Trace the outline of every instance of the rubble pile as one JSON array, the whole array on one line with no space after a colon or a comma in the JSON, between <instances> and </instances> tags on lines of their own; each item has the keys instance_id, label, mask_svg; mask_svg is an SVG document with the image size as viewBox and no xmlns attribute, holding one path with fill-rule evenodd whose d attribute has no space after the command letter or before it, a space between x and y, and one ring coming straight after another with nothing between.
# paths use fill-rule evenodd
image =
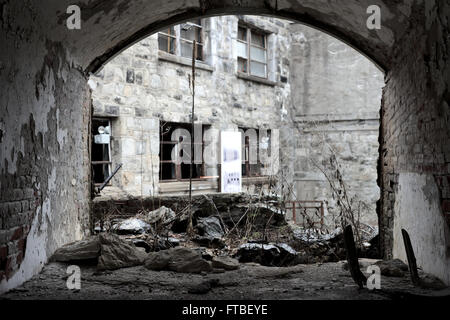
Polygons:
<instances>
[{"instance_id":1,"label":"rubble pile","mask_svg":"<svg viewBox=\"0 0 450 320\"><path fill-rule=\"evenodd\" d=\"M346 259L342 230L337 229L332 232L324 232L320 230L308 229L286 222L279 199L274 197L253 198L244 194L233 195L215 194L208 196L204 195L194 197L191 207L186 201L186 197L171 197L148 200L131 200L96 204L95 236L82 241L65 246L57 250L53 257L55 261L67 262L71 261L96 263L99 270L110 270L143 264L148 270L164 270L185 273L224 272L238 269L240 263L254 263L271 267L282 267L321 262L334 262ZM187 229L191 212L192 214L193 231ZM371 248L370 239L363 239L368 242L367 248Z\"/></svg>"}]
</instances>

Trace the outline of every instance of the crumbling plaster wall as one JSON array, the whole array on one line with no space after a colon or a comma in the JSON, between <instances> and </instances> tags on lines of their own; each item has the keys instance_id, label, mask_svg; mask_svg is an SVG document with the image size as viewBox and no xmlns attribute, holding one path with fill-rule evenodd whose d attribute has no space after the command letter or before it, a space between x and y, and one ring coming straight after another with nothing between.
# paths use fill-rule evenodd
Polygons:
<instances>
[{"instance_id":1,"label":"crumbling plaster wall","mask_svg":"<svg viewBox=\"0 0 450 320\"><path fill-rule=\"evenodd\" d=\"M89 184L88 129L90 110L90 94L83 73L73 68L70 57L61 45L42 36L32 23L38 23L36 16L37 9L32 0L24 3L9 1L0 3L0 44L0 82L2 86L0 95L0 293L20 284L38 272L55 249L68 242L81 239L88 229L89 213Z\"/></svg>"},{"instance_id":2,"label":"crumbling plaster wall","mask_svg":"<svg viewBox=\"0 0 450 320\"><path fill-rule=\"evenodd\" d=\"M385 254L389 257L394 246L393 221L398 185L407 182L398 177L405 173L434 177L440 192L439 200L434 197L430 201L438 202L441 216L449 212L448 150L450 120L448 114L449 89L448 34L449 1L408 0L398 1L364 0L332 1L322 0L294 1L255 1L215 0L204 1L154 0L80 0L76 2L84 9L82 31L69 33L65 27L66 9L73 2L69 0L50 0L43 2L2 0L0 4L1 26L0 36L2 41L0 77L2 87L0 116L2 212L2 236L8 238L9 230L4 227L5 215L18 217L19 203L13 199L49 198L50 168L56 168L57 173L55 197L58 192L59 200L50 199L51 206L45 206L49 223L62 217L62 206L68 203L64 217L80 217L74 225L56 226L52 231L42 234L42 241L32 240L32 248L37 249L40 245L40 257L46 256L43 247L53 247L77 237L75 232L84 219L88 201L88 179L73 186L62 176L87 177L88 173L77 152L82 143L87 108L80 107L87 97L86 82L79 70L94 71L121 50L170 23L176 23L196 16L222 14L268 14L298 19L328 31L355 46L387 70L387 85L384 90L380 141L382 158L379 165L383 193L379 207L382 214L381 233ZM39 99L36 98L36 76L45 65L44 58L47 54L46 38L54 44L61 42L64 54L53 53L48 56L50 61L59 56L62 70L67 71L67 87L42 87ZM73 144L66 143L59 155L57 142L48 138L55 135L56 123L45 110L49 105L58 110L72 110L72 118L59 119L68 129L68 139L74 139ZM27 268L22 264L20 273L11 281L2 280L1 291L14 286L38 271L43 259L27 258L33 250L27 248L25 257ZM42 141L50 141L49 151L29 151L35 157L23 157L18 168L20 137L24 137L24 146L39 148L36 144L25 143L33 132ZM34 175L39 183L35 195L23 191L28 183L21 184L19 169L40 164ZM374 3L382 7L382 28L379 32L365 28L367 17L366 8ZM425 224L424 233L433 233L448 227ZM425 271L429 270L423 253L417 252L417 256ZM30 114L35 118L35 128L27 128ZM396 206L401 207L414 196L409 195ZM422 212L420 218L425 222L431 212ZM17 134L23 125L30 134ZM56 71L55 83L64 78ZM415 148L423 151L417 156L411 151ZM79 195L79 211L73 205ZM438 263L445 264L443 257ZM422 154L425 163L420 163ZM419 240L412 237L413 243Z\"/></svg>"},{"instance_id":3,"label":"crumbling plaster wall","mask_svg":"<svg viewBox=\"0 0 450 320\"><path fill-rule=\"evenodd\" d=\"M382 89L384 85L384 73L365 57L344 43L324 33L300 24L293 24L290 28L292 33L291 54L291 71L292 101L295 125L294 147L295 151L295 178L296 200L326 201L325 217L326 225L332 227L339 224L337 217L339 212L329 184L321 169L325 171L330 178L336 174L328 169L329 157L334 154L341 166L341 172L349 194L365 202L370 207L362 211L361 221L373 227L378 227L378 218L376 212L376 204L380 196L380 192L377 182L377 175L379 120Z\"/></svg>"},{"instance_id":4,"label":"crumbling plaster wall","mask_svg":"<svg viewBox=\"0 0 450 320\"><path fill-rule=\"evenodd\" d=\"M449 237L450 215L450 113L449 105L450 97L450 69L449 56L450 48L449 31L450 1L426 1L415 6L413 14L416 19L411 19L408 35L401 39L393 55L393 67L388 73L383 95L381 143L382 160L380 164L381 179L380 184L384 187L380 205L382 209L381 234L382 243L387 257L398 257L405 260L401 231L402 227L409 232L417 260L417 264L425 271L436 275L450 285L450 246Z\"/></svg>"}]
</instances>

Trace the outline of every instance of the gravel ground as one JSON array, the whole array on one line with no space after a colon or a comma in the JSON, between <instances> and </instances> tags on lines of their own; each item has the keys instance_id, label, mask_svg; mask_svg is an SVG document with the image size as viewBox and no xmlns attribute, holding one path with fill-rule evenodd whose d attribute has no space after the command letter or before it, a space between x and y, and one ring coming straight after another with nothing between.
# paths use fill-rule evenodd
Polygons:
<instances>
[{"instance_id":1,"label":"gravel ground","mask_svg":"<svg viewBox=\"0 0 450 320\"><path fill-rule=\"evenodd\" d=\"M81 290L68 290L66 284L68 264L52 263L45 266L42 272L20 287L0 296L0 299L77 300L118 299L122 300L149 299L165 300L169 299L192 300L202 299L225 300L236 299L273 300L378 300L414 297L418 295L435 296L449 295L449 291L436 291L413 288L409 277L381 277L381 290L373 291L366 289L359 290L351 278L349 271L342 270L343 262L282 267L265 267L254 264L241 264L240 269L221 273L195 274L186 274L164 271L150 271L141 266L98 273L95 266L81 266Z\"/></svg>"}]
</instances>

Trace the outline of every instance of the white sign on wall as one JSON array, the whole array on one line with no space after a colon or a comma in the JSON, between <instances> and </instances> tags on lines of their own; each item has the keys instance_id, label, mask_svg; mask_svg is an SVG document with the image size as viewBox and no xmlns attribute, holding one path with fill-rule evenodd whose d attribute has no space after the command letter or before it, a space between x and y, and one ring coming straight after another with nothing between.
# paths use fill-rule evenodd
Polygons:
<instances>
[{"instance_id":1,"label":"white sign on wall","mask_svg":"<svg viewBox=\"0 0 450 320\"><path fill-rule=\"evenodd\" d=\"M242 189L242 141L241 132L237 131L222 131L221 134L221 193L239 193Z\"/></svg>"}]
</instances>

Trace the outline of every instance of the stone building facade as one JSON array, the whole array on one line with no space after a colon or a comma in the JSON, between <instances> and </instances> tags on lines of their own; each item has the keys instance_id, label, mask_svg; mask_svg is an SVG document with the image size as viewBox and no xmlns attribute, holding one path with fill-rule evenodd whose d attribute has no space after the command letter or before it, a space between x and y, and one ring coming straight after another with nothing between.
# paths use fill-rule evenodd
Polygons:
<instances>
[{"instance_id":1,"label":"stone building facade","mask_svg":"<svg viewBox=\"0 0 450 320\"><path fill-rule=\"evenodd\" d=\"M189 35L200 41L196 72L195 99L195 122L202 125L204 147L209 146L218 163L221 130L255 129L260 132L255 150L263 145L262 139L269 136L271 144L279 141L280 149L271 148L271 164L267 166L257 165L249 168L250 174L243 178L243 191L254 193L260 189L280 195L289 200L314 201L314 206L322 207L326 225L332 225L337 209L325 175L314 165L327 159L326 145L331 146L343 165L343 173L350 192L357 193L370 207L364 214L363 222L376 226L378 222L375 209L379 194L377 175L379 116L383 75L370 61L353 49L330 36L305 26L278 19L252 16L224 16L204 19L162 30L131 47L115 58L91 79L93 89L94 120L111 126L111 142L109 146L109 173L119 162L124 165L105 192L143 197L168 194L187 194L189 183L186 168L177 176L176 169L167 170L167 151L162 156L161 151L168 150L163 134L167 127L175 126L190 130L192 100L190 82L192 63L192 46L186 48L184 41ZM266 73L257 76L244 73L242 44L255 34L264 38ZM219 165L205 165L194 171L193 193L219 192ZM186 31L189 27L203 33L201 37Z\"/></svg>"},{"instance_id":2,"label":"stone building facade","mask_svg":"<svg viewBox=\"0 0 450 320\"><path fill-rule=\"evenodd\" d=\"M296 130L295 147L295 187L297 199L323 201L327 225L331 225L338 212L337 200L334 196L325 173L331 179L337 172L330 164L330 157L334 155L350 198L354 197L355 202L361 202L361 222L377 227L376 203L380 197L380 190L377 184L377 163L379 156L379 139L381 97L384 80L383 72L357 51L340 41L326 34L299 24L292 24L290 83L293 88L291 95ZM339 185L335 178L333 184Z\"/></svg>"},{"instance_id":3,"label":"stone building facade","mask_svg":"<svg viewBox=\"0 0 450 320\"><path fill-rule=\"evenodd\" d=\"M94 119L110 121L112 133L110 148L113 168L117 163L124 163L122 168L112 182L110 191L116 188L133 196L147 196L159 194L178 194L187 192L189 183L188 167L181 167L181 175L173 174L177 169L167 167L162 161L170 161L170 146L165 145L167 138L161 135L172 127L188 129L195 138L190 128L192 99L190 81L192 70L192 44L186 49L183 45L184 39L197 37L188 28L195 28L202 33L198 50L203 52L196 62L195 97L195 122L203 128L203 152L208 146L215 163L219 163L219 132L225 130L255 130L259 142L265 137L270 140L269 147L278 140L278 131L282 122L282 108L286 108L290 102L289 67L289 22L284 20L249 16L224 16L193 21L191 25L182 24L153 35L133 46L108 63L102 71L91 79L96 87L93 93ZM275 176L278 160L277 148L273 148L269 165L264 166L257 163L249 168L250 173L243 177L243 189L253 192L257 186L267 191L271 182L270 176ZM202 169L195 167L193 187L194 192L218 192L219 166L205 164ZM264 61L266 71L261 74L259 69L242 65L242 57L247 55L252 59ZM250 145L261 148L263 144L249 140Z\"/></svg>"},{"instance_id":4,"label":"stone building facade","mask_svg":"<svg viewBox=\"0 0 450 320\"><path fill-rule=\"evenodd\" d=\"M67 2L61 1L7 1L1 2L2 16L0 62L0 103L0 212L2 224L0 232L0 292L13 288L38 272L57 247L80 238L88 232L89 210L90 162L88 150L91 93L87 84L89 75L126 47L162 27L196 16L249 13L288 17L312 24L352 44L374 60L386 73L381 112L379 183L381 189L380 220L382 252L386 258L405 258L400 230L405 227L410 234L419 267L450 284L450 228L450 154L449 61L448 20L450 5L448 1L376 1L383 13L381 30L367 30L367 2L358 0L340 1L223 1L215 0L194 2L177 0L127 1L112 0L94 7L91 0L81 0L77 2L85 12L81 30L67 30L66 23ZM293 151L283 147L279 152L293 160ZM293 161L280 164L289 169Z\"/></svg>"}]
</instances>

